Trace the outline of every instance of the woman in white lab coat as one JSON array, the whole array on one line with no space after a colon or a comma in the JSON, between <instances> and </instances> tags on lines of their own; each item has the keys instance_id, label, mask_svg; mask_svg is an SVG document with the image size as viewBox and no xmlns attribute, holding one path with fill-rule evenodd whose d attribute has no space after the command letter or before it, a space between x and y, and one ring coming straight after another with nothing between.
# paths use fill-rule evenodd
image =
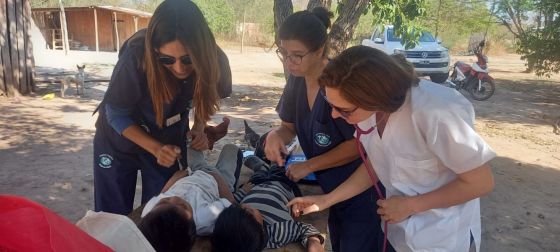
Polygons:
<instances>
[{"instance_id":1,"label":"woman in white lab coat","mask_svg":"<svg viewBox=\"0 0 560 252\"><path fill-rule=\"evenodd\" d=\"M494 185L493 178L488 162L495 157L495 153L474 130L474 110L471 103L455 90L424 80L418 80L411 65L402 57L389 56L378 50L363 46L357 46L348 49L330 62L320 78L320 84L325 87L325 98L333 108L331 116L344 118L347 122L356 126L355 134L362 157L366 162L348 179L335 190L325 195L303 197L292 200L289 204L296 215L323 210L338 202L349 198L371 187L379 178L386 190L385 199L378 200L378 213L387 224L386 231L389 241L396 251L460 251L479 250L481 237L480 210L479 197L492 191Z\"/></svg>"}]
</instances>

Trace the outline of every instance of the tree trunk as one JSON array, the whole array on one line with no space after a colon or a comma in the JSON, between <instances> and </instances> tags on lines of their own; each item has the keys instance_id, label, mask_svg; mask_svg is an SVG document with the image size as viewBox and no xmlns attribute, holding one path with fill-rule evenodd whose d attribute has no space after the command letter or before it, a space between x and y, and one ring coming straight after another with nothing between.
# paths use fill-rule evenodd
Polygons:
<instances>
[{"instance_id":1,"label":"tree trunk","mask_svg":"<svg viewBox=\"0 0 560 252\"><path fill-rule=\"evenodd\" d=\"M280 47L280 41L278 35L278 31L281 25L287 17L293 13L293 6L291 0L274 0L274 5L273 9L274 13L274 18L275 40L275 44Z\"/></svg>"},{"instance_id":2,"label":"tree trunk","mask_svg":"<svg viewBox=\"0 0 560 252\"><path fill-rule=\"evenodd\" d=\"M279 47L281 43L279 38L278 31L280 27L287 17L293 13L293 6L291 0L274 0L274 5L273 9L274 15L275 42L276 46ZM283 62L284 76L287 81L289 74L289 73L283 61L282 64Z\"/></svg>"},{"instance_id":3,"label":"tree trunk","mask_svg":"<svg viewBox=\"0 0 560 252\"><path fill-rule=\"evenodd\" d=\"M334 57L344 50L352 37L355 29L361 16L362 16L368 4L369 0L348 0L342 7L340 12L340 16L336 19L333 25L329 34L328 40L330 51L329 55L331 58Z\"/></svg>"},{"instance_id":4,"label":"tree trunk","mask_svg":"<svg viewBox=\"0 0 560 252\"><path fill-rule=\"evenodd\" d=\"M308 8L306 9L310 11L314 9L312 8L319 7L324 7L329 10L330 10L332 2L332 0L310 0L308 3L307 7Z\"/></svg>"},{"instance_id":5,"label":"tree trunk","mask_svg":"<svg viewBox=\"0 0 560 252\"><path fill-rule=\"evenodd\" d=\"M34 81L34 63L32 51L32 46L30 38L31 8L28 0L0 0L0 62L2 67L0 69L0 95L4 95L12 97L22 94L27 94L35 90Z\"/></svg>"}]
</instances>

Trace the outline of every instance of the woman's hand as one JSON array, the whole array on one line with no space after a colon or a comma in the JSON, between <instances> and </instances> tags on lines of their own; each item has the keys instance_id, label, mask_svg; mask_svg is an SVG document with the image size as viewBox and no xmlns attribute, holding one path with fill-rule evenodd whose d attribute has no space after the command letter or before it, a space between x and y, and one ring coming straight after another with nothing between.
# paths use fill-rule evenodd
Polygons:
<instances>
[{"instance_id":1,"label":"woman's hand","mask_svg":"<svg viewBox=\"0 0 560 252\"><path fill-rule=\"evenodd\" d=\"M408 197L400 196L395 196L385 200L378 200L377 202L378 208L377 212L384 221L386 221L390 224L396 223L400 222L414 214L412 203L412 198Z\"/></svg>"},{"instance_id":2,"label":"woman's hand","mask_svg":"<svg viewBox=\"0 0 560 252\"><path fill-rule=\"evenodd\" d=\"M181 152L180 148L174 145L163 145L157 149L154 154L157 160L157 163L160 165L168 168L172 166L181 156Z\"/></svg>"},{"instance_id":3,"label":"woman's hand","mask_svg":"<svg viewBox=\"0 0 560 252\"><path fill-rule=\"evenodd\" d=\"M203 131L191 130L187 133L187 138L191 138L192 140L190 143L190 147L196 150L202 151L207 150L208 150L209 146L209 144L207 136Z\"/></svg>"},{"instance_id":4,"label":"woman's hand","mask_svg":"<svg viewBox=\"0 0 560 252\"><path fill-rule=\"evenodd\" d=\"M269 160L272 162L276 162L279 166L285 166L285 157L288 153L282 137L278 134L277 130L273 130L268 133L266 138L266 142L264 150L267 158Z\"/></svg>"},{"instance_id":5,"label":"woman's hand","mask_svg":"<svg viewBox=\"0 0 560 252\"><path fill-rule=\"evenodd\" d=\"M290 164L287 168L286 172L286 176L291 180L295 182L296 182L303 178L309 174L313 171L308 161L304 161L306 162L294 163Z\"/></svg>"},{"instance_id":6,"label":"woman's hand","mask_svg":"<svg viewBox=\"0 0 560 252\"><path fill-rule=\"evenodd\" d=\"M315 195L311 196L297 197L288 202L287 207L291 207L292 213L291 213L294 218L298 217L303 214L304 215L315 212L318 212L330 207L327 199L328 195Z\"/></svg>"}]
</instances>

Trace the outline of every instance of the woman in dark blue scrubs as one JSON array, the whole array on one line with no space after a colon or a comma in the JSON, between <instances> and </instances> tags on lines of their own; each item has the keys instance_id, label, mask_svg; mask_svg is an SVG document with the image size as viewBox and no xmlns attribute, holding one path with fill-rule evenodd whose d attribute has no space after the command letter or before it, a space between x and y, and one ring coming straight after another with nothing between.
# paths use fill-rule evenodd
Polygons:
<instances>
[{"instance_id":1,"label":"woman in dark blue scrubs","mask_svg":"<svg viewBox=\"0 0 560 252\"><path fill-rule=\"evenodd\" d=\"M227 57L217 46L214 38L201 12L193 2L184 0L165 0L154 12L147 29L139 31L124 43L104 98L98 109L99 113L94 140L94 180L95 210L128 215L132 210L138 169L142 172L142 204L160 192L165 183L180 166L186 166L186 136L192 137L191 147L200 150L207 149L211 138L204 134L206 123L218 108L218 99L231 94L231 74ZM189 132L189 111L194 108L194 128Z\"/></svg>"},{"instance_id":2,"label":"woman in dark blue scrubs","mask_svg":"<svg viewBox=\"0 0 560 252\"><path fill-rule=\"evenodd\" d=\"M280 117L282 121L281 126L271 131L266 138L265 152L268 159L283 165L285 161L286 145L297 135L301 146L308 160L304 162L290 165L286 173L289 178L296 181L314 172L323 191L327 193L333 190L342 183L362 164L353 135L354 127L339 118L334 120L331 116L331 107L322 96L319 89L318 78L328 62L326 42L331 13L323 8L315 8L313 12L305 11L297 12L288 17L279 30L281 45L277 51L291 73L277 108ZM335 205L330 208L328 224L333 251L379 251L383 244L383 237L376 205L377 197L375 192L372 188L348 200Z\"/></svg>"}]
</instances>

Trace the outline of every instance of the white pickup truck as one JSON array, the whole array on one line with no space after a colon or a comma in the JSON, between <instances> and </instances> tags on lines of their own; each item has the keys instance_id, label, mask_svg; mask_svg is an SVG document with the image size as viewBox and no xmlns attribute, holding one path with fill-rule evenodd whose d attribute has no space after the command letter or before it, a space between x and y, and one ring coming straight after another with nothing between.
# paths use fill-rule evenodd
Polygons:
<instances>
[{"instance_id":1,"label":"white pickup truck","mask_svg":"<svg viewBox=\"0 0 560 252\"><path fill-rule=\"evenodd\" d=\"M449 58L448 49L441 46L441 42L437 40L428 32L424 32L420 38L419 43L417 46L411 49L405 50L400 38L395 36L392 25L387 25L382 28L377 28L373 33L370 39L365 39L362 41L362 45L372 47L383 51L388 54L400 53L405 55L408 61L413 64L417 74L430 76L430 78L433 82L442 83L446 81L449 75Z\"/></svg>"}]
</instances>

